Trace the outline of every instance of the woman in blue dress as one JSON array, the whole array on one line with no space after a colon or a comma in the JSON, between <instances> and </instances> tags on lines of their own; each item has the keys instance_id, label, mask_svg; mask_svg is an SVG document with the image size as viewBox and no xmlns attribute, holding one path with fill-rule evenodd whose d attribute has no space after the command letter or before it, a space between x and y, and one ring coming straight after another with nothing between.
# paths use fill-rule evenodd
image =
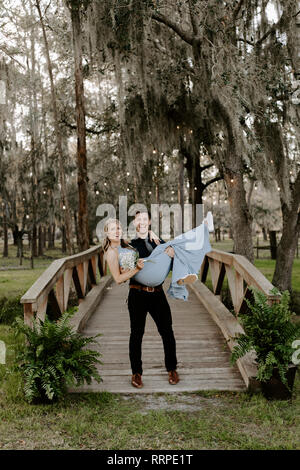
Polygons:
<instances>
[{"instance_id":1,"label":"woman in blue dress","mask_svg":"<svg viewBox=\"0 0 300 470\"><path fill-rule=\"evenodd\" d=\"M106 259L111 273L115 281L119 284L133 277L138 282L146 286L153 287L161 285L172 270L172 276L170 286L167 292L169 296L179 299L187 300L188 296L188 291L185 285L195 281L198 277L198 273L206 253L210 252L211 248L209 240L209 231L213 231L213 224L212 215L209 211L203 223L194 229L187 232L165 243L157 245L150 255L150 256L144 259L138 259L138 254L135 249L122 238L122 228L118 219L109 219L106 223L104 228L105 238L103 245ZM174 251L173 260L165 251L170 245Z\"/></svg>"}]
</instances>

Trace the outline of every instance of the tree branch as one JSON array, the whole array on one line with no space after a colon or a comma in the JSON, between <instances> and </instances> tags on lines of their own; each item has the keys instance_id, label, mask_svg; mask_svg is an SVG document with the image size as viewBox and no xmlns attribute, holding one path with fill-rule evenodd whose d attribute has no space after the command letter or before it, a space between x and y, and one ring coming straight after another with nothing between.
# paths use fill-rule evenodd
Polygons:
<instances>
[{"instance_id":1,"label":"tree branch","mask_svg":"<svg viewBox=\"0 0 300 470\"><path fill-rule=\"evenodd\" d=\"M198 36L198 28L195 17L193 10L193 8L191 4L191 0L188 0L189 10L191 21L192 26L193 30L195 36Z\"/></svg>"},{"instance_id":2,"label":"tree branch","mask_svg":"<svg viewBox=\"0 0 300 470\"><path fill-rule=\"evenodd\" d=\"M232 16L233 21L235 22L239 13L240 10L244 2L244 0L240 0L237 6L234 10Z\"/></svg>"},{"instance_id":3,"label":"tree branch","mask_svg":"<svg viewBox=\"0 0 300 470\"><path fill-rule=\"evenodd\" d=\"M239 41L246 42L246 43L252 45L250 46L255 46L255 43L243 38L238 38L237 40Z\"/></svg>"},{"instance_id":4,"label":"tree branch","mask_svg":"<svg viewBox=\"0 0 300 470\"><path fill-rule=\"evenodd\" d=\"M210 164L205 165L202 167L200 169L201 172L207 169L212 167L213 166L215 165L212 163L208 163Z\"/></svg>"},{"instance_id":5,"label":"tree branch","mask_svg":"<svg viewBox=\"0 0 300 470\"><path fill-rule=\"evenodd\" d=\"M223 180L223 176L219 176L221 175L217 176L214 178L210 180L206 183L204 184L204 188L206 188L213 183L218 181Z\"/></svg>"},{"instance_id":6,"label":"tree branch","mask_svg":"<svg viewBox=\"0 0 300 470\"><path fill-rule=\"evenodd\" d=\"M256 40L255 46L257 47L261 45L261 44L266 38L280 27L285 19L286 16L285 13L283 13L277 23L273 24L271 28L257 41Z\"/></svg>"},{"instance_id":7,"label":"tree branch","mask_svg":"<svg viewBox=\"0 0 300 470\"><path fill-rule=\"evenodd\" d=\"M192 45L194 37L193 36L190 32L185 31L177 24L166 17L160 14L152 13L151 15L152 19L164 24L170 28L187 43L191 45Z\"/></svg>"}]
</instances>

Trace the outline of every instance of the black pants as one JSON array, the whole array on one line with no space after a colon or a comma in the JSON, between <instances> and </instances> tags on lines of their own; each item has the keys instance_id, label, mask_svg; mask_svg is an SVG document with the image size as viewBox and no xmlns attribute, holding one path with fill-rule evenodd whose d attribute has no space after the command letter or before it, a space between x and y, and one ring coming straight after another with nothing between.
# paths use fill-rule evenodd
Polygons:
<instances>
[{"instance_id":1,"label":"black pants","mask_svg":"<svg viewBox=\"0 0 300 470\"><path fill-rule=\"evenodd\" d=\"M159 332L162 338L165 356L165 366L168 371L175 370L177 365L176 350L176 344L172 326L172 319L170 307L166 298L164 291L151 292L141 291L133 288L129 290L128 303L130 318L131 331L129 345L129 353L132 371L133 374L138 373L143 374L142 363L142 341L144 333L147 313L149 312L156 324Z\"/></svg>"}]
</instances>

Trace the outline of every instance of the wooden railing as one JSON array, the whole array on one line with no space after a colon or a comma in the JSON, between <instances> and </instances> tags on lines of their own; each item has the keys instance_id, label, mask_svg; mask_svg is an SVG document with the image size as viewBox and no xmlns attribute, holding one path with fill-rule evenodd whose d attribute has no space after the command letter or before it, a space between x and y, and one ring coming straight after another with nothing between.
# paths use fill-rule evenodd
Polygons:
<instances>
[{"instance_id":1,"label":"wooden railing","mask_svg":"<svg viewBox=\"0 0 300 470\"><path fill-rule=\"evenodd\" d=\"M209 269L210 270L212 283L213 293L216 295L220 295L225 276L226 275L228 280L228 284L234 309L236 315L246 310L247 305L244 299L251 298L250 286L254 286L263 292L267 297L269 303L278 302L281 295L275 295L269 292L274 287L256 267L248 260L243 256L229 253L217 250L213 250L206 255L201 267L200 276L200 280L205 283Z\"/></svg>"},{"instance_id":2,"label":"wooden railing","mask_svg":"<svg viewBox=\"0 0 300 470\"><path fill-rule=\"evenodd\" d=\"M101 276L105 276L107 268L103 260L103 251L101 246L96 246L78 254L56 260L49 266L22 297L21 302L24 306L24 320L27 324L31 324L34 314L37 318L44 319L48 305L51 309L51 316L57 318L65 311L67 310L72 280L75 288L79 303L84 299L90 290L97 285L97 266Z\"/></svg>"}]
</instances>

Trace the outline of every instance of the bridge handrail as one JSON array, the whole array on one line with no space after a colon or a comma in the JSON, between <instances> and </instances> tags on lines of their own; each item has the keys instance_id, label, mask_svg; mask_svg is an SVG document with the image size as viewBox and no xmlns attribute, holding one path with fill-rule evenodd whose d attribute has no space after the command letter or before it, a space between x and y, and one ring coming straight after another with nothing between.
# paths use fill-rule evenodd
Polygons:
<instances>
[{"instance_id":1,"label":"bridge handrail","mask_svg":"<svg viewBox=\"0 0 300 470\"><path fill-rule=\"evenodd\" d=\"M67 309L70 290L72 279L80 302L97 283L96 279L97 275L97 264L101 276L106 275L106 264L103 260L103 250L100 244L83 252L53 261L49 266L26 292L22 297L20 301L24 306L24 321L30 322L35 311L38 317L43 318L46 312L48 303L51 303L54 310L58 316Z\"/></svg>"},{"instance_id":2,"label":"bridge handrail","mask_svg":"<svg viewBox=\"0 0 300 470\"><path fill-rule=\"evenodd\" d=\"M206 255L201 267L200 276L201 281L205 283L208 271L210 268L214 295L220 295L224 279L226 273L233 305L236 315L245 309L246 305L245 299L250 297L250 293L248 287L253 286L262 291L267 297L269 303L278 302L281 296L270 292L274 287L270 281L247 259L243 256L214 249ZM246 290L244 287L244 282L246 285Z\"/></svg>"}]
</instances>

